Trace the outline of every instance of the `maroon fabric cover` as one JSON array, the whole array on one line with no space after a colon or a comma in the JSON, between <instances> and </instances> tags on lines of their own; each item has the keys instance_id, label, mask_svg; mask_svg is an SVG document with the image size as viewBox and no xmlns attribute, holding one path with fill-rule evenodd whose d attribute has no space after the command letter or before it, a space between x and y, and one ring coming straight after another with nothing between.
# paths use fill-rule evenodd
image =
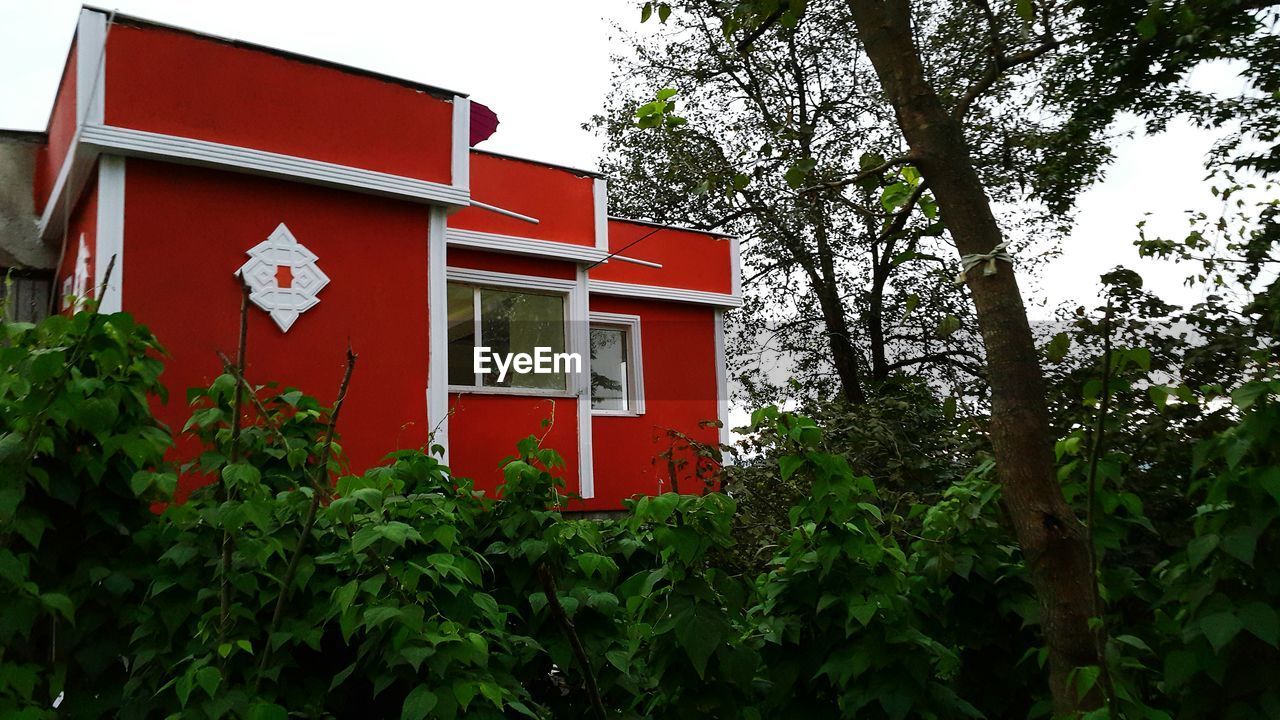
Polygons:
<instances>
[{"instance_id":1,"label":"maroon fabric cover","mask_svg":"<svg viewBox=\"0 0 1280 720\"><path fill-rule=\"evenodd\" d=\"M470 116L470 145L474 146L490 137L496 130L499 124L498 116L490 107L472 100Z\"/></svg>"}]
</instances>

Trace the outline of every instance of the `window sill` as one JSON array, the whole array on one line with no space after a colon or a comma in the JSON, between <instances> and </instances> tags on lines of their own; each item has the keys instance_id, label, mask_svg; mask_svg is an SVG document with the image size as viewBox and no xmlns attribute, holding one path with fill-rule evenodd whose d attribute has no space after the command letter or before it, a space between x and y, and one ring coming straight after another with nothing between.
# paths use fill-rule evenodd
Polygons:
<instances>
[{"instance_id":1,"label":"window sill","mask_svg":"<svg viewBox=\"0 0 1280 720\"><path fill-rule=\"evenodd\" d=\"M629 410L625 411L611 410L596 410L592 409L591 413L593 417L640 417L644 415L643 411L639 411Z\"/></svg>"},{"instance_id":2,"label":"window sill","mask_svg":"<svg viewBox=\"0 0 1280 720\"><path fill-rule=\"evenodd\" d=\"M498 387L482 386L463 386L449 385L448 393L456 394L498 395L566 399L577 399L577 394L563 390L551 390L531 388Z\"/></svg>"}]
</instances>

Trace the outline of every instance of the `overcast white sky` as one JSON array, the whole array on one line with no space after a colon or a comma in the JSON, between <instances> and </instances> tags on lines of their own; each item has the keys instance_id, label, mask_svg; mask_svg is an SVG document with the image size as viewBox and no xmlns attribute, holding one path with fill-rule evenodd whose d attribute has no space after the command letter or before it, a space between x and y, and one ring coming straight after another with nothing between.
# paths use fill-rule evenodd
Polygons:
<instances>
[{"instance_id":1,"label":"overcast white sky","mask_svg":"<svg viewBox=\"0 0 1280 720\"><path fill-rule=\"evenodd\" d=\"M486 148L580 167L595 168L600 142L579 126L600 108L608 88L610 39L613 21L639 30L636 0L559 0L550 4L521 0L366 0L356 3L327 0L103 0L121 12L211 33L263 44L466 92L498 112L502 124ZM1043 301L1097 302L1097 275L1119 263L1138 266L1131 243L1136 222L1151 211L1151 226L1174 232L1185 227L1182 211L1189 208L1212 210L1212 200L1204 188L1202 158L1213 140L1209 134L1177 125L1169 133L1122 142L1106 179L1082 197L1076 231L1038 290L1027 294ZM0 0L0 128L43 129L80 5L73 0ZM1180 285L1184 272L1167 267L1140 266L1147 281L1172 299L1193 299ZM1203 82L1230 90L1239 84L1225 68L1206 72ZM1032 309L1033 316L1045 316L1045 311Z\"/></svg>"}]
</instances>

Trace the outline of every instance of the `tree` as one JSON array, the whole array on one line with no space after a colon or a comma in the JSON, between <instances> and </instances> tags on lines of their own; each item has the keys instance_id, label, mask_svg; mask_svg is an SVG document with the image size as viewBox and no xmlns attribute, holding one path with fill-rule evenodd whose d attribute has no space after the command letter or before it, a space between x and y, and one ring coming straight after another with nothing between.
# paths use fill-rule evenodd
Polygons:
<instances>
[{"instance_id":1,"label":"tree","mask_svg":"<svg viewBox=\"0 0 1280 720\"><path fill-rule=\"evenodd\" d=\"M1055 478L1051 454L1052 438L1044 381L1018 284L1004 252L1006 237L992 210L991 188L979 173L974 151L984 144L969 122L973 111L991 91L1010 86L1010 77L1039 69L1047 56L1067 46L1079 54L1111 39L1097 31L1103 27L1126 27L1124 13L1108 13L1105 3L1066 6L1022 0L996 9L986 0L956 7L984 44L959 39L943 57L960 58L960 64L928 63L924 50L934 53L929 16L906 0L847 0L847 6L863 51L874 67L908 149L906 161L917 167L937 199L943 221L967 269L985 266L984 271L962 274L971 293L986 353L991 392L990 435L1010 516L1028 561L1043 613L1042 625L1049 653L1050 683L1058 712L1068 713L1098 707L1104 699L1101 685L1081 695L1070 687L1070 677L1078 668L1101 668L1102 633L1091 628L1090 618L1099 606L1088 546L1080 523L1065 501ZM808 16L804 2L793 0L750 0L723 5L724 33L744 52L775 26L782 34ZM1135 62L1120 68L1094 65L1093 85L1121 76L1130 92L1110 113L1136 104L1142 87L1166 87L1197 60L1224 56L1221 46L1209 42L1202 53L1179 52L1175 47L1197 37L1172 31L1159 44L1175 70L1171 76L1134 81ZM1066 125L1065 134L1086 149L1040 180L1066 178L1075 182L1040 182L1040 187L1079 188L1107 157L1097 140L1098 124ZM1232 37L1257 37L1259 24L1247 14L1271 3L1232 3L1227 12L1196 15L1192 4L1174 4L1184 16L1178 29L1199 33L1229 30ZM943 82L949 69L981 68L962 92L952 94ZM1135 27L1142 37L1157 37L1162 6L1152 6L1148 17ZM1258 73L1265 91L1274 83L1274 71ZM1057 207L1070 207L1071 193L1056 197ZM1045 93L1045 107L1053 108L1053 95ZM1121 42L1121 55L1133 46Z\"/></svg>"},{"instance_id":2,"label":"tree","mask_svg":"<svg viewBox=\"0 0 1280 720\"><path fill-rule=\"evenodd\" d=\"M971 310L956 287L932 196L914 168L906 163L900 137L871 68L846 60L858 53L856 38L847 34L847 11L839 0L815 3L807 23L760 40L752 54L742 54L725 45L718 27L724 20L715 4L692 3L667 17L681 31L635 39L635 53L620 57L609 111L595 122L610 144L602 166L611 177L615 213L732 231L743 237L747 310L737 316L742 356L754 358L753 345L793 358L799 386L809 399L836 396L861 404L895 373L925 373L954 387L981 375L981 352L973 341ZM633 113L637 97L653 97L668 85L680 88L678 97L665 90L659 102L667 109L680 101L679 133L650 133ZM747 377L758 399L775 400L779 389L755 363ZM992 127L1003 135L1014 122L991 117ZM999 187L1012 194L1018 189L1008 173Z\"/></svg>"}]
</instances>

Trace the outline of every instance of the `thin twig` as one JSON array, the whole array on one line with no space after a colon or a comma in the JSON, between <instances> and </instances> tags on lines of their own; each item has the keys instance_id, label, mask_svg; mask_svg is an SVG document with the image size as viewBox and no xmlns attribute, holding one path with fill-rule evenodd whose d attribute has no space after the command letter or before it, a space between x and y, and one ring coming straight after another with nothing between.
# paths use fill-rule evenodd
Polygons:
<instances>
[{"instance_id":1,"label":"thin twig","mask_svg":"<svg viewBox=\"0 0 1280 720\"><path fill-rule=\"evenodd\" d=\"M737 51L744 54L750 46L780 19L787 7L785 4L780 4L771 14L766 17L742 39L739 42L736 47Z\"/></svg>"},{"instance_id":2,"label":"thin twig","mask_svg":"<svg viewBox=\"0 0 1280 720\"><path fill-rule=\"evenodd\" d=\"M224 528L221 545L219 572L220 585L219 589L220 615L218 637L218 649L225 645L230 615L230 601L231 589L229 579L233 547L232 537L229 531ZM247 323L250 288L243 278L239 277L241 284L241 299L236 367L236 376L242 378L246 361ZM237 382L233 398L232 426L230 440L230 464L235 465L239 460L239 445L243 391L241 384ZM224 500L230 500L231 494L226 484L222 482L220 494ZM219 666L224 662L220 652Z\"/></svg>"},{"instance_id":3,"label":"thin twig","mask_svg":"<svg viewBox=\"0 0 1280 720\"><path fill-rule=\"evenodd\" d=\"M101 315L95 312L89 320L89 326L80 336L67 355L65 367L70 368L75 367L78 363L87 341L92 334L94 326L99 320ZM52 406L59 394L50 392L46 396L45 402L40 410L35 413L31 426L36 428L44 419L45 415ZM31 432L25 454L29 462L34 461L37 446L41 435L36 432ZM104 272L103 280L104 284L110 279L114 269L115 255L113 255Z\"/></svg>"},{"instance_id":4,"label":"thin twig","mask_svg":"<svg viewBox=\"0 0 1280 720\"><path fill-rule=\"evenodd\" d=\"M272 647L272 637L279 627L292 583L295 578L323 496L327 494L327 468L336 427L358 356L348 346L346 354L346 367L333 408L312 481L312 498L296 545L285 574L282 578L265 645L260 656L259 671L254 680L255 691L260 678L265 671Z\"/></svg>"},{"instance_id":5,"label":"thin twig","mask_svg":"<svg viewBox=\"0 0 1280 720\"><path fill-rule=\"evenodd\" d=\"M555 580L549 567L544 561L538 564L538 573L541 580L551 613L568 640L574 655L581 668L593 713L598 720L605 720L606 713L588 656L572 622L559 601Z\"/></svg>"},{"instance_id":6,"label":"thin twig","mask_svg":"<svg viewBox=\"0 0 1280 720\"><path fill-rule=\"evenodd\" d=\"M251 401L259 414L264 420L271 415L253 388L232 361L220 349L216 353L223 365L225 373L232 374L241 385L246 394L245 396ZM276 432L283 442L284 437L277 426L271 425L270 428Z\"/></svg>"},{"instance_id":7,"label":"thin twig","mask_svg":"<svg viewBox=\"0 0 1280 720\"><path fill-rule=\"evenodd\" d=\"M859 183L869 178L878 176L896 166L909 164L915 161L916 157L910 153L895 156L876 166L862 170L854 175L849 177L825 182L795 191L797 195L803 195L822 190L840 188Z\"/></svg>"},{"instance_id":8,"label":"thin twig","mask_svg":"<svg viewBox=\"0 0 1280 720\"><path fill-rule=\"evenodd\" d=\"M100 304L113 272L115 264L117 260L117 254L112 254L104 271L102 280L96 293L95 298Z\"/></svg>"}]
</instances>

